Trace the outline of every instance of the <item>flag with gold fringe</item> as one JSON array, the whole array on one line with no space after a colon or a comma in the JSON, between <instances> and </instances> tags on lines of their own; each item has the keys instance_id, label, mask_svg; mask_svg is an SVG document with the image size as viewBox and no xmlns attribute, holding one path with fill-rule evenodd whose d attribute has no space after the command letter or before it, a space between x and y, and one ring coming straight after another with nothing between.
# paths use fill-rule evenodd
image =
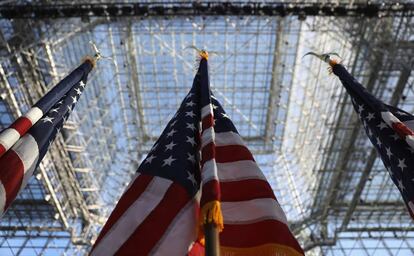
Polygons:
<instances>
[{"instance_id":1,"label":"flag with gold fringe","mask_svg":"<svg viewBox=\"0 0 414 256\"><path fill-rule=\"evenodd\" d=\"M414 167L414 116L411 114L399 108L386 104L367 91L336 59L330 59L328 54L324 60L329 63L334 74L338 76L346 90L351 98L354 108L360 119L368 137L376 149L381 159L393 182L399 190L410 215L414 220L414 173L411 171Z\"/></svg>"},{"instance_id":2,"label":"flag with gold fringe","mask_svg":"<svg viewBox=\"0 0 414 256\"><path fill-rule=\"evenodd\" d=\"M24 115L20 117L7 128L0 132L0 216L5 212L21 190L25 187L29 179L43 158L54 139L69 116L85 87L86 80L89 73L95 64L95 59L88 57L83 63L54 87L46 94Z\"/></svg>"},{"instance_id":3,"label":"flag with gold fringe","mask_svg":"<svg viewBox=\"0 0 414 256\"><path fill-rule=\"evenodd\" d=\"M285 215L276 198L272 189L228 116L210 90L207 64L208 56L205 51L200 51L200 64L191 89L151 150L139 167L136 174L124 193L104 226L91 251L91 255L203 255L204 225L211 224L220 231L220 251L222 255L303 255L303 251L289 229Z\"/></svg>"}]
</instances>

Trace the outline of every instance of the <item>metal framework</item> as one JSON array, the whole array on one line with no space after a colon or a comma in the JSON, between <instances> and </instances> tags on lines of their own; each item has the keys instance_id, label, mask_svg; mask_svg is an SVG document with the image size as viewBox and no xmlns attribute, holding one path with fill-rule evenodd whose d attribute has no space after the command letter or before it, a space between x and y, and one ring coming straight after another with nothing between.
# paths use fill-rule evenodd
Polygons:
<instances>
[{"instance_id":1,"label":"metal framework","mask_svg":"<svg viewBox=\"0 0 414 256\"><path fill-rule=\"evenodd\" d=\"M196 65L194 52L185 48L191 45L210 50L210 78L214 94L222 103L269 180L291 224L292 229L308 255L414 255L414 227L398 192L360 125L349 99L336 78L328 75L325 64L315 59L301 57L308 51L326 52L335 51L341 54L348 69L375 95L391 105L396 105L408 111L414 112L414 76L412 72L414 56L412 5L409 1L396 5L391 1L367 3L360 1L326 1L322 4L316 1L272 3L241 2L237 3L181 3L188 9L177 10L175 2L114 3L99 1L80 1L79 6L63 0L58 6L39 1L6 2L0 5L0 103L0 128L8 125L81 61L82 57L91 52L88 41L94 40L104 56L90 78L85 93L35 175L0 222L0 255L85 255L140 162L160 134L191 86ZM125 14L138 6L148 6L148 12ZM376 10L369 15L357 8ZM287 15L281 14L277 6L284 6ZM308 13L313 8L319 9L317 13ZM264 12L268 5L272 13ZM342 7L346 13L336 13ZM104 7L106 12L96 12Z\"/></svg>"},{"instance_id":2,"label":"metal framework","mask_svg":"<svg viewBox=\"0 0 414 256\"><path fill-rule=\"evenodd\" d=\"M54 18L77 17L105 17L146 16L163 16L167 15L182 16L193 16L197 15L214 16L231 15L252 16L297 15L302 19L308 16L348 16L359 17L363 16L370 17L407 16L414 16L414 3L386 1L381 3L374 3L363 1L354 1L350 4L345 1L324 1L321 3L310 1L295 2L295 4L288 2L281 2L268 1L262 2L256 1L244 2L236 1L232 2L210 1L186 1L152 2L154 1L136 3L130 2L121 3L117 2L112 3L108 2L101 3L101 1L80 3L74 5L72 1L62 1L67 3L56 3L50 4L42 3L8 4L6 3L0 6L0 15L5 18Z\"/></svg>"}]
</instances>

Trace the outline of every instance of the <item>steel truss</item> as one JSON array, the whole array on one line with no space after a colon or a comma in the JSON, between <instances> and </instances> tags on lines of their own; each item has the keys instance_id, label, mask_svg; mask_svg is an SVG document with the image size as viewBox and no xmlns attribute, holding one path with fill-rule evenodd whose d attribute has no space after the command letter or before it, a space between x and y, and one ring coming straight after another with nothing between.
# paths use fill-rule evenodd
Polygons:
<instances>
[{"instance_id":1,"label":"steel truss","mask_svg":"<svg viewBox=\"0 0 414 256\"><path fill-rule=\"evenodd\" d=\"M209 16L237 15L244 16L285 16L292 15L299 16L300 19L304 19L308 16L363 17L414 16L414 4L409 2L385 2L381 3L356 1L351 4L346 2L338 1L318 3L318 2L264 2L231 2L209 1L183 1L185 2L174 1L166 3L160 2L122 3L100 2L94 3L86 2L73 5L73 3L63 4L28 3L22 4L15 4L6 3L0 6L0 15L5 18L27 18L31 19L36 18L54 18L77 17L115 17L136 16L140 17L173 15L174 16L196 16L200 15Z\"/></svg>"},{"instance_id":2,"label":"steel truss","mask_svg":"<svg viewBox=\"0 0 414 256\"><path fill-rule=\"evenodd\" d=\"M58 5L38 5L25 9L24 14L9 13L26 19L0 19L0 127L4 127L28 108L55 83L65 76L89 51L88 41L92 40L98 45L104 57L90 77L86 90L35 176L0 222L0 255L86 254L142 158L153 144L189 89L195 70L194 53L184 49L191 44L215 52L210 59L210 78L214 94L221 101L270 182L292 225L292 229L309 255L371 255L377 253L396 255L413 254L414 230L399 194L366 137L349 100L336 78L328 76L325 65L316 59L302 57L306 51L338 51L344 58L344 64L368 89L388 103L410 111L414 111L413 66L414 46L410 37L414 32L410 3L404 3L387 17L367 19L355 14L357 8L368 7L356 1L354 5L341 3L334 8L344 7L350 12L344 17L309 17L302 21L295 17L275 17L278 3L210 3L202 18L183 8L182 13L174 9L175 2L165 3L163 13L151 3L141 3L140 6L149 6L146 17L117 17L138 4L108 4L104 14L90 13L92 7L104 8L99 2L76 6ZM335 5L329 2L324 5L312 3L283 4L290 13L298 15L301 8L315 6L323 10L317 15L332 16L325 8ZM52 18L74 15L82 18L59 19L34 19L41 8L68 8ZM224 16L233 9L245 7L235 16ZM12 6L4 3L0 8L1 14ZM274 6L273 13L264 13L265 6ZM224 6L224 13L214 6ZM394 4L387 2L382 9Z\"/></svg>"}]
</instances>

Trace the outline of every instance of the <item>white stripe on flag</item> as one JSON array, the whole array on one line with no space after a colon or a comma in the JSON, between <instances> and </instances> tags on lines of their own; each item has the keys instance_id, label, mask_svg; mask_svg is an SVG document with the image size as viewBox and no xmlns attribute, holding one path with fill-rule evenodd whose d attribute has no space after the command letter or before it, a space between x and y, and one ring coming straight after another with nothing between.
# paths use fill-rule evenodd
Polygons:
<instances>
[{"instance_id":1,"label":"white stripe on flag","mask_svg":"<svg viewBox=\"0 0 414 256\"><path fill-rule=\"evenodd\" d=\"M385 112L381 112L381 116L382 118L389 127L392 127L392 124L396 122L400 122L400 120L394 116L391 112L387 111L383 111Z\"/></svg>"},{"instance_id":2,"label":"white stripe on flag","mask_svg":"<svg viewBox=\"0 0 414 256\"><path fill-rule=\"evenodd\" d=\"M202 176L202 183L205 184L209 181L212 180L218 180L217 175L217 165L215 159L211 159L211 160L205 162L201 172Z\"/></svg>"},{"instance_id":3,"label":"white stripe on flag","mask_svg":"<svg viewBox=\"0 0 414 256\"><path fill-rule=\"evenodd\" d=\"M158 244L150 254L151 255L186 255L193 241L195 241L197 234L197 213L198 203L196 199L193 199L186 205L174 219Z\"/></svg>"},{"instance_id":4,"label":"white stripe on flag","mask_svg":"<svg viewBox=\"0 0 414 256\"><path fill-rule=\"evenodd\" d=\"M38 145L36 141L32 135L28 134L26 134L26 135L19 139L16 143L12 148L13 151L18 155L22 162L24 166L24 172L25 174L33 168L33 165L36 165L38 158L39 154L39 150Z\"/></svg>"},{"instance_id":5,"label":"white stripe on flag","mask_svg":"<svg viewBox=\"0 0 414 256\"><path fill-rule=\"evenodd\" d=\"M4 187L1 181L0 183L0 217L2 216L5 210L4 208L6 203L6 192Z\"/></svg>"},{"instance_id":6,"label":"white stripe on flag","mask_svg":"<svg viewBox=\"0 0 414 256\"><path fill-rule=\"evenodd\" d=\"M203 147L208 144L212 142L214 142L215 138L215 134L213 128L214 127L211 127L203 131L201 138L202 146Z\"/></svg>"},{"instance_id":7,"label":"white stripe on flag","mask_svg":"<svg viewBox=\"0 0 414 256\"><path fill-rule=\"evenodd\" d=\"M32 175L36 167L37 161L38 163L39 151L38 144L32 135L26 134L16 142L12 149L18 156L21 160L23 164L24 168L24 174L21 186L20 187L19 192L23 190L26 186L28 181Z\"/></svg>"},{"instance_id":8,"label":"white stripe on flag","mask_svg":"<svg viewBox=\"0 0 414 256\"><path fill-rule=\"evenodd\" d=\"M213 113L213 109L211 104L207 104L209 105L204 106L201 111L201 118L203 118L208 115Z\"/></svg>"},{"instance_id":9,"label":"white stripe on flag","mask_svg":"<svg viewBox=\"0 0 414 256\"><path fill-rule=\"evenodd\" d=\"M219 180L223 182L235 181L251 179L258 179L267 181L261 170L255 162L250 160L241 160L243 161L238 161L226 163L218 163L217 165Z\"/></svg>"},{"instance_id":10,"label":"white stripe on flag","mask_svg":"<svg viewBox=\"0 0 414 256\"><path fill-rule=\"evenodd\" d=\"M30 109L24 116L30 120L33 126L43 115L43 113L41 109L37 107L34 107Z\"/></svg>"},{"instance_id":11,"label":"white stripe on flag","mask_svg":"<svg viewBox=\"0 0 414 256\"><path fill-rule=\"evenodd\" d=\"M215 136L215 142L216 146L239 145L243 146L245 145L240 135L236 133L232 132L223 132L221 133L216 133Z\"/></svg>"},{"instance_id":12,"label":"white stripe on flag","mask_svg":"<svg viewBox=\"0 0 414 256\"><path fill-rule=\"evenodd\" d=\"M15 129L11 128L7 128L7 129L0 133L0 144L4 146L6 150L6 151L11 148L16 141L20 138L20 135Z\"/></svg>"},{"instance_id":13,"label":"white stripe on flag","mask_svg":"<svg viewBox=\"0 0 414 256\"><path fill-rule=\"evenodd\" d=\"M172 181L157 177L153 177L152 181L141 195L124 213L117 221L101 240L93 251L91 255L114 255L119 249L129 238L135 230L146 218L160 202L164 196L164 195L172 183Z\"/></svg>"},{"instance_id":14,"label":"white stripe on flag","mask_svg":"<svg viewBox=\"0 0 414 256\"><path fill-rule=\"evenodd\" d=\"M267 219L272 219L277 220L287 225L287 220L285 215L282 209L276 200L272 198L261 198L247 201L229 202L221 202L224 222L226 224L245 224Z\"/></svg>"}]
</instances>

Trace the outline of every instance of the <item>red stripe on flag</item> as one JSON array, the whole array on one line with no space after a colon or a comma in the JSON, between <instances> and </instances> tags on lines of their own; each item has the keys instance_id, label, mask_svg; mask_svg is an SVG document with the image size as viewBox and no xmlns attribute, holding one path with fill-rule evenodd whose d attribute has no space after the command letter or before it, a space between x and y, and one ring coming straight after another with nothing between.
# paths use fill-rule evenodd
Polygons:
<instances>
[{"instance_id":1,"label":"red stripe on flag","mask_svg":"<svg viewBox=\"0 0 414 256\"><path fill-rule=\"evenodd\" d=\"M21 117L20 117L9 127L14 129L21 135L19 136L23 136L32 126L32 125L31 121L27 118L23 116Z\"/></svg>"},{"instance_id":2,"label":"red stripe on flag","mask_svg":"<svg viewBox=\"0 0 414 256\"><path fill-rule=\"evenodd\" d=\"M239 145L229 145L227 146L217 146L215 147L216 153L216 162L219 163L233 162L237 161L248 160L255 161L251 153L245 146Z\"/></svg>"},{"instance_id":3,"label":"red stripe on flag","mask_svg":"<svg viewBox=\"0 0 414 256\"><path fill-rule=\"evenodd\" d=\"M139 197L145 190L153 178L153 176L142 174L138 176L130 187L122 196L110 216L102 230L93 247L94 248L105 235L119 219L123 214Z\"/></svg>"},{"instance_id":4,"label":"red stripe on flag","mask_svg":"<svg viewBox=\"0 0 414 256\"><path fill-rule=\"evenodd\" d=\"M202 128L203 132L204 130L209 128L213 126L214 120L213 116L211 115L213 114L210 114L206 116L202 119Z\"/></svg>"},{"instance_id":5,"label":"red stripe on flag","mask_svg":"<svg viewBox=\"0 0 414 256\"><path fill-rule=\"evenodd\" d=\"M396 122L392 124L392 127L400 137L405 138L405 136L412 135L414 135L414 132L409 128L401 122Z\"/></svg>"},{"instance_id":6,"label":"red stripe on flag","mask_svg":"<svg viewBox=\"0 0 414 256\"><path fill-rule=\"evenodd\" d=\"M296 240L291 233L287 226L287 225L275 220L265 220L259 222L248 224L233 225L225 224L223 231L220 235L220 245L228 247L243 248L253 247L261 245L273 243L288 246L299 252L304 253Z\"/></svg>"},{"instance_id":7,"label":"red stripe on flag","mask_svg":"<svg viewBox=\"0 0 414 256\"><path fill-rule=\"evenodd\" d=\"M253 179L244 180L227 182L220 182L220 187L222 195L221 196L221 201L226 202L231 202L244 201L261 198L272 198L276 200L276 198L271 187L268 182L263 180Z\"/></svg>"},{"instance_id":8,"label":"red stripe on flag","mask_svg":"<svg viewBox=\"0 0 414 256\"><path fill-rule=\"evenodd\" d=\"M215 200L220 200L221 193L220 186L219 182L216 180L214 179L207 182L207 183L202 186L202 195L200 203L201 208L204 204Z\"/></svg>"},{"instance_id":9,"label":"red stripe on flag","mask_svg":"<svg viewBox=\"0 0 414 256\"><path fill-rule=\"evenodd\" d=\"M162 237L173 220L183 207L189 202L190 198L186 190L180 185L174 182L169 188L165 194L164 197L157 206L148 216L121 247L117 252L116 255L148 255L157 243ZM184 222L183 225L187 225Z\"/></svg>"},{"instance_id":10,"label":"red stripe on flag","mask_svg":"<svg viewBox=\"0 0 414 256\"><path fill-rule=\"evenodd\" d=\"M212 160L210 159L214 158L216 150L215 151L216 147L215 144L212 142L208 143L210 144L205 145L202 149L202 155L201 166L204 166L204 163L207 161Z\"/></svg>"},{"instance_id":11,"label":"red stripe on flag","mask_svg":"<svg viewBox=\"0 0 414 256\"><path fill-rule=\"evenodd\" d=\"M18 155L13 150L9 150L7 153L0 158L0 180L5 188L6 194L6 201L4 209L7 209L16 197L21 187L22 182L24 174L24 165L22 161Z\"/></svg>"},{"instance_id":12,"label":"red stripe on flag","mask_svg":"<svg viewBox=\"0 0 414 256\"><path fill-rule=\"evenodd\" d=\"M6 152L6 148L1 144L0 145L0 156L1 156Z\"/></svg>"},{"instance_id":13,"label":"red stripe on flag","mask_svg":"<svg viewBox=\"0 0 414 256\"><path fill-rule=\"evenodd\" d=\"M205 162L211 160L215 155L216 163L223 163L247 160L255 161L251 153L244 145L240 145L217 146L212 142L202 147L202 159L201 164L203 167Z\"/></svg>"}]
</instances>

